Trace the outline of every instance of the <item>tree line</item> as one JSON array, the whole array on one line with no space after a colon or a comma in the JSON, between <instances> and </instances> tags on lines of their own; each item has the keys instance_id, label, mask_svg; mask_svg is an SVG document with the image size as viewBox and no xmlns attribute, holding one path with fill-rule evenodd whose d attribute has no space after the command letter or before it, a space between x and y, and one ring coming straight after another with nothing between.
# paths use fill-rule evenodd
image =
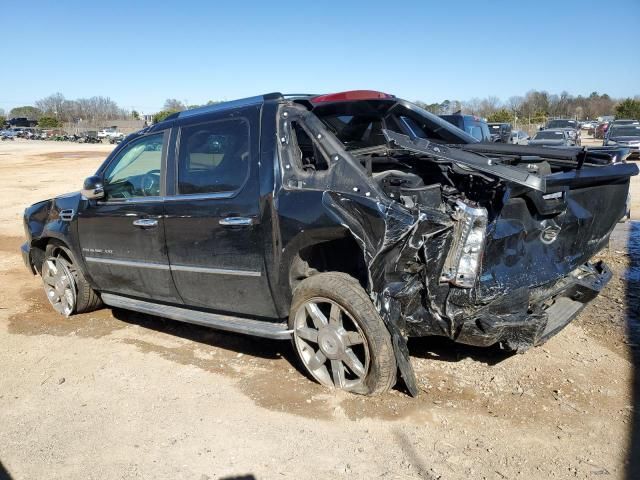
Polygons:
<instances>
[{"instance_id":1,"label":"tree line","mask_svg":"<svg viewBox=\"0 0 640 480\"><path fill-rule=\"evenodd\" d=\"M587 96L578 95L574 96L565 91L558 94L551 94L545 91L531 90L523 96L513 96L504 101L497 97L475 98L466 101L448 100L438 103L415 102L421 107L437 115L444 115L458 112L477 115L493 122L502 122L538 124L543 123L550 117L574 118L580 120L595 119L600 116L615 115L620 118L640 118L640 96L624 99L615 99L606 94L594 92ZM81 120L95 124L120 119L139 119L139 112L125 110L108 97L97 96L72 100L66 99L62 93L56 93L36 101L33 105L22 106L11 109L7 115L0 108L0 125L6 118L25 117L39 121L39 125L45 127L56 127L67 122L77 122ZM163 109L153 116L154 123L161 121L173 113L199 107L204 105L188 105L174 98L169 98L164 102ZM220 103L211 99L205 105Z\"/></svg>"},{"instance_id":2,"label":"tree line","mask_svg":"<svg viewBox=\"0 0 640 480\"><path fill-rule=\"evenodd\" d=\"M26 117L33 120L37 120L39 125L46 128L57 127L64 123L71 122L75 123L81 121L97 123L113 120L135 118L138 114L119 107L117 103L108 97L98 96L87 98L79 98L74 100L66 99L64 95L59 92L37 100L34 104L16 107L9 111L8 118Z\"/></svg>"},{"instance_id":3,"label":"tree line","mask_svg":"<svg viewBox=\"0 0 640 480\"><path fill-rule=\"evenodd\" d=\"M475 98L467 101L451 100L445 100L440 103L415 102L423 108L435 114L440 115L452 114L457 112L477 115L486 119L491 122L544 123L548 118L553 117L573 118L579 120L590 120L609 115L615 115L621 118L640 118L640 96L624 99L615 99L606 94L601 94L594 92L587 96L578 95L574 96L565 91L558 94L551 94L545 91L531 90L523 96L513 96L504 101L496 97L491 96L483 99Z\"/></svg>"},{"instance_id":4,"label":"tree line","mask_svg":"<svg viewBox=\"0 0 640 480\"><path fill-rule=\"evenodd\" d=\"M221 101L217 101L211 100L202 105L186 105L182 102L174 98L170 98L165 100L164 105L162 110L153 115L153 123L159 122L165 119L170 115L177 112L214 104L221 103Z\"/></svg>"}]
</instances>

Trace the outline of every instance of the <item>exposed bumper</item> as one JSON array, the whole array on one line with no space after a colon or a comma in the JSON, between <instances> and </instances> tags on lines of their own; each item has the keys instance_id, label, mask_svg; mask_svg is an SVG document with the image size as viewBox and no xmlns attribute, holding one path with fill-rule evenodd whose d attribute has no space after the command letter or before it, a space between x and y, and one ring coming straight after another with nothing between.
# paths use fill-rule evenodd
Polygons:
<instances>
[{"instance_id":1,"label":"exposed bumper","mask_svg":"<svg viewBox=\"0 0 640 480\"><path fill-rule=\"evenodd\" d=\"M612 273L602 261L595 264L587 263L554 283L494 301L484 306L463 323L456 341L472 345L487 346L498 343L511 350L525 350L529 347L542 344L561 330L576 317L589 302L595 298L612 277Z\"/></svg>"},{"instance_id":2,"label":"exposed bumper","mask_svg":"<svg viewBox=\"0 0 640 480\"><path fill-rule=\"evenodd\" d=\"M26 266L32 274L36 274L37 273L31 261L30 249L29 245L26 241L20 247L23 260Z\"/></svg>"}]
</instances>

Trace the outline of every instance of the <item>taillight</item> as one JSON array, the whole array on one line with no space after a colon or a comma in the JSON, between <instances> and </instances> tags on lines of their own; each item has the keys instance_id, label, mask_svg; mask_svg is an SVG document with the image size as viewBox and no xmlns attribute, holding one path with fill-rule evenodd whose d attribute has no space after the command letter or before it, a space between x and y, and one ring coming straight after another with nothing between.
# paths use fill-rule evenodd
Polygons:
<instances>
[{"instance_id":1,"label":"taillight","mask_svg":"<svg viewBox=\"0 0 640 480\"><path fill-rule=\"evenodd\" d=\"M481 260L485 242L486 230L488 220L487 209L479 207L474 207L458 200L453 218L457 221L454 227L454 238L442 272L441 281L450 283L458 287L469 288L473 287L481 267Z\"/></svg>"},{"instance_id":2,"label":"taillight","mask_svg":"<svg viewBox=\"0 0 640 480\"><path fill-rule=\"evenodd\" d=\"M369 90L356 90L350 91L322 95L311 98L310 101L315 104L322 103L344 101L365 100L388 99L393 99L395 96L382 92Z\"/></svg>"}]
</instances>

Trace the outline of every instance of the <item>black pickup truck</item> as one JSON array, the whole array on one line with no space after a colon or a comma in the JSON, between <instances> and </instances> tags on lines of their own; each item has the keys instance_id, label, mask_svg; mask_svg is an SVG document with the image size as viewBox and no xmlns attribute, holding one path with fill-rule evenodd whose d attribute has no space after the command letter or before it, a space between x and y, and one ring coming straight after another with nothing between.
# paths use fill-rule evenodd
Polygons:
<instances>
[{"instance_id":1,"label":"black pickup truck","mask_svg":"<svg viewBox=\"0 0 640 480\"><path fill-rule=\"evenodd\" d=\"M467 344L522 350L540 344L566 326L603 287L612 275L605 265L589 260L606 245L610 234L626 210L630 176L638 174L636 165L625 163L628 148L556 149L500 144L481 144L463 131L411 103L381 92L354 91L327 95L265 95L177 113L162 122L129 136L110 154L95 175L86 179L82 190L28 206L23 217L27 239L21 250L28 269L42 276L46 295L55 309L63 315L86 312L103 304L269 339L291 339L303 365L320 384L364 394L380 394L395 384L398 370L412 395L419 391L406 344L410 336L442 335Z\"/></svg>"}]
</instances>

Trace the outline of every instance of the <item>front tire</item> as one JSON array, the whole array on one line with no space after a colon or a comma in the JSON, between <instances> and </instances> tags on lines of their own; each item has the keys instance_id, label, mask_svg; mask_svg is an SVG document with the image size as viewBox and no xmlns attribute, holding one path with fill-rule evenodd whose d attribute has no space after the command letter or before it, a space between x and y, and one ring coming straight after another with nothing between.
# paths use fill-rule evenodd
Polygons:
<instances>
[{"instance_id":1,"label":"front tire","mask_svg":"<svg viewBox=\"0 0 640 480\"><path fill-rule=\"evenodd\" d=\"M292 342L302 363L311 376L323 385L365 395L377 395L386 392L395 384L397 368L390 334L365 291L353 277L338 271L314 275L302 281L295 289L288 323L293 331Z\"/></svg>"},{"instance_id":2,"label":"front tire","mask_svg":"<svg viewBox=\"0 0 640 480\"><path fill-rule=\"evenodd\" d=\"M41 271L42 278L46 296L56 311L63 315L68 317L74 314L85 313L99 308L102 304L99 295L91 287L82 273L77 267L77 263L71 251L57 242L52 242L47 245Z\"/></svg>"}]
</instances>

